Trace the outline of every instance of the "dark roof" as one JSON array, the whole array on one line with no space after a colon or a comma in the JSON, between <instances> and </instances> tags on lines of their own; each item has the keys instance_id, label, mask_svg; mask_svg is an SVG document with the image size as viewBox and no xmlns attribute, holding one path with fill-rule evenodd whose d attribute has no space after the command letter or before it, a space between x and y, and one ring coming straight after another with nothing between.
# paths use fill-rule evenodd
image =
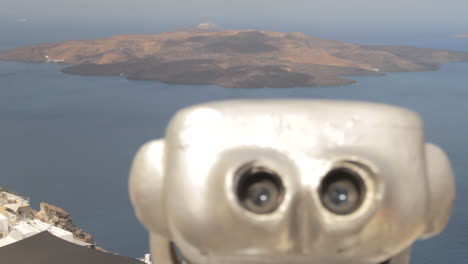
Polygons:
<instances>
[{"instance_id":1,"label":"dark roof","mask_svg":"<svg viewBox=\"0 0 468 264\"><path fill-rule=\"evenodd\" d=\"M46 231L0 248L0 263L17 264L145 264L142 261L128 257L111 254L81 246L72 243L57 237Z\"/></svg>"}]
</instances>

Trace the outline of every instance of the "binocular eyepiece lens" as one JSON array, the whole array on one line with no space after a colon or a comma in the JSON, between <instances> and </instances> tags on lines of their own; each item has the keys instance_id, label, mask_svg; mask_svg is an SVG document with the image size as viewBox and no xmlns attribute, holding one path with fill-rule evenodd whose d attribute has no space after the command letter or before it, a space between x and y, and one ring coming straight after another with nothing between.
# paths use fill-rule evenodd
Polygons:
<instances>
[{"instance_id":1,"label":"binocular eyepiece lens","mask_svg":"<svg viewBox=\"0 0 468 264\"><path fill-rule=\"evenodd\" d=\"M252 167L240 173L240 175L236 191L238 199L243 207L252 212L259 214L265 214L270 213L277 209L281 203L284 192L284 188L280 179L277 174L263 167Z\"/></svg>"},{"instance_id":2,"label":"binocular eyepiece lens","mask_svg":"<svg viewBox=\"0 0 468 264\"><path fill-rule=\"evenodd\" d=\"M364 183L359 175L355 172L348 168L336 168L329 172L322 181L320 189L320 198L324 207L335 214L342 215L350 214L359 208L364 197L365 191Z\"/></svg>"},{"instance_id":3,"label":"binocular eyepiece lens","mask_svg":"<svg viewBox=\"0 0 468 264\"><path fill-rule=\"evenodd\" d=\"M280 205L284 197L285 189L280 177L274 172L264 167L254 166L250 164L243 167L237 172L237 178L236 193L239 203L246 209L257 214L267 214L276 210ZM345 167L339 167L331 170L322 180L319 190L319 195L323 206L332 213L339 215L344 215L351 214L359 208L363 201L366 191L364 183L360 175L351 168Z\"/></svg>"}]
</instances>

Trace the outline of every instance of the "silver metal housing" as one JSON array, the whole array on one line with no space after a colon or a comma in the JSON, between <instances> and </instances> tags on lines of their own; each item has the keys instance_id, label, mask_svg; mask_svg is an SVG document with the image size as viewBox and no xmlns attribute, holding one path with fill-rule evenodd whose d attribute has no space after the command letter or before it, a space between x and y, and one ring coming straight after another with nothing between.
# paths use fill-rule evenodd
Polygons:
<instances>
[{"instance_id":1,"label":"silver metal housing","mask_svg":"<svg viewBox=\"0 0 468 264\"><path fill-rule=\"evenodd\" d=\"M316 100L240 100L208 103L184 109L177 113L168 126L165 139L146 143L135 157L130 177L130 194L137 216L150 232L152 252L155 263L176 263L170 252L169 241L174 242L190 264L278 263L377 264L388 260L393 264L407 263L410 247L418 239L431 237L441 232L449 219L454 198L454 178L447 156L436 146L425 142L421 118L415 113L406 109L382 104L346 101ZM247 164L255 164L272 170L280 177L285 190L282 202L276 210L267 214L256 214L241 206L236 195L236 171ZM339 166L356 172L361 178L366 190L361 204L356 211L345 215L334 214L323 206L319 193L320 184L327 172Z\"/></svg>"}]
</instances>

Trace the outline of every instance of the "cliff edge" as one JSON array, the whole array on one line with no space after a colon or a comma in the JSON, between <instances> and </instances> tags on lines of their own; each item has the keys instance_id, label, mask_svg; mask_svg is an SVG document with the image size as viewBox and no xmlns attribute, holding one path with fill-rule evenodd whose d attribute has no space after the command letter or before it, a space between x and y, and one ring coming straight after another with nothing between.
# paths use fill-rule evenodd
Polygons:
<instances>
[{"instance_id":1,"label":"cliff edge","mask_svg":"<svg viewBox=\"0 0 468 264\"><path fill-rule=\"evenodd\" d=\"M43 202L40 205L40 211L36 212L34 216L37 219L54 226L63 229L72 233L74 237L85 243L94 244L94 240L92 236L81 229L76 227L72 222L70 215L63 209L53 205Z\"/></svg>"}]
</instances>

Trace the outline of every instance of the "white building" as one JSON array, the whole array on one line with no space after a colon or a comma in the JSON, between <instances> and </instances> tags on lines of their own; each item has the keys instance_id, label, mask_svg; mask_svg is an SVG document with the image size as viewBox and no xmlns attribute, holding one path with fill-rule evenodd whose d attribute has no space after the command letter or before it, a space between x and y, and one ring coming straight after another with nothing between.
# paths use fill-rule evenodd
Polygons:
<instances>
[{"instance_id":1,"label":"white building","mask_svg":"<svg viewBox=\"0 0 468 264\"><path fill-rule=\"evenodd\" d=\"M9 231L9 218L6 211L3 207L0 207L0 239L8 235Z\"/></svg>"},{"instance_id":2,"label":"white building","mask_svg":"<svg viewBox=\"0 0 468 264\"><path fill-rule=\"evenodd\" d=\"M220 28L217 24L210 22L204 22L200 23L197 27L198 29L205 30L218 30Z\"/></svg>"},{"instance_id":3,"label":"white building","mask_svg":"<svg viewBox=\"0 0 468 264\"><path fill-rule=\"evenodd\" d=\"M35 235L44 231L48 231L54 235L67 241L83 246L87 246L92 244L83 242L75 238L71 232L61 229L36 219L32 220L22 221L12 226L8 235L0 239L0 247L4 246L29 237Z\"/></svg>"},{"instance_id":4,"label":"white building","mask_svg":"<svg viewBox=\"0 0 468 264\"><path fill-rule=\"evenodd\" d=\"M54 235L70 242L83 246L92 245L75 239L72 233L41 221L37 219L28 218L28 216L23 214L22 208L30 207L28 200L19 196L4 191L0 191L0 247L10 244L37 234L47 230Z\"/></svg>"},{"instance_id":5,"label":"white building","mask_svg":"<svg viewBox=\"0 0 468 264\"><path fill-rule=\"evenodd\" d=\"M145 254L144 258L140 258L138 259L148 264L153 264L151 257L151 255L149 254Z\"/></svg>"}]
</instances>

